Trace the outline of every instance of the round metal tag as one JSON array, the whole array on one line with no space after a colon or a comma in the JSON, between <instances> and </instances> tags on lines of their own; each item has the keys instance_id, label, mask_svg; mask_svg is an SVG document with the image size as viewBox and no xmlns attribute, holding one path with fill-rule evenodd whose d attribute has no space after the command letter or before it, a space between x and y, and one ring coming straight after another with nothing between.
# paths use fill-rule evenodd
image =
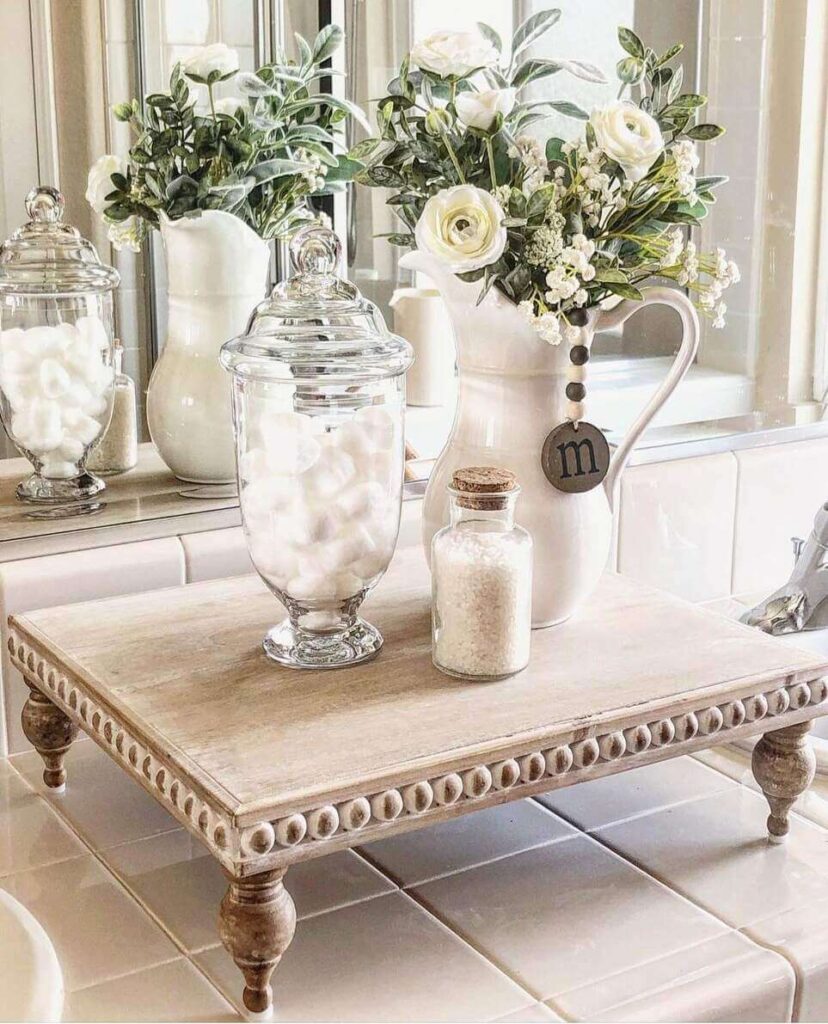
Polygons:
<instances>
[{"instance_id":1,"label":"round metal tag","mask_svg":"<svg viewBox=\"0 0 828 1024\"><path fill-rule=\"evenodd\" d=\"M554 428L547 437L542 448L541 461L544 473L551 484L557 489L566 493L580 493L588 491L601 484L607 474L610 462L610 449L603 432L588 422L580 421L579 423L565 422Z\"/></svg>"}]
</instances>

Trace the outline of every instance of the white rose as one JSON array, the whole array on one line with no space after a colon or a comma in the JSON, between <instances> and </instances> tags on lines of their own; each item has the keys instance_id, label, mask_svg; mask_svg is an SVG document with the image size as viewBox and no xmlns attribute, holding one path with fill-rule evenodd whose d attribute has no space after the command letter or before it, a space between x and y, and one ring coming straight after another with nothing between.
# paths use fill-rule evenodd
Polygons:
<instances>
[{"instance_id":1,"label":"white rose","mask_svg":"<svg viewBox=\"0 0 828 1024\"><path fill-rule=\"evenodd\" d=\"M415 44L411 51L410 58L412 64L445 78L450 76L463 77L476 69L491 66L497 62L498 54L494 46L479 33L474 31L457 32L447 31L438 31Z\"/></svg>"},{"instance_id":2,"label":"white rose","mask_svg":"<svg viewBox=\"0 0 828 1024\"><path fill-rule=\"evenodd\" d=\"M428 200L415 228L415 237L418 249L430 254L446 265L454 274L476 270L494 263L503 253L507 240L507 229L501 224L506 214L491 193L470 185L459 185L441 191Z\"/></svg>"},{"instance_id":3,"label":"white rose","mask_svg":"<svg viewBox=\"0 0 828 1024\"><path fill-rule=\"evenodd\" d=\"M515 104L516 92L515 88L505 88L478 92L467 91L458 94L455 101L456 112L461 122L467 126L485 131L489 130L495 122L497 115L501 114L505 117L511 112Z\"/></svg>"},{"instance_id":4,"label":"white rose","mask_svg":"<svg viewBox=\"0 0 828 1024\"><path fill-rule=\"evenodd\" d=\"M593 111L590 118L598 146L612 159L619 163L628 179L634 183L643 178L664 148L664 143L658 123L647 113L629 101L616 101Z\"/></svg>"},{"instance_id":5,"label":"white rose","mask_svg":"<svg viewBox=\"0 0 828 1024\"><path fill-rule=\"evenodd\" d=\"M89 172L85 197L94 211L99 215L103 215L106 207L105 197L116 189L110 178L115 173L126 174L126 162L118 156L109 154L100 157L94 164Z\"/></svg>"},{"instance_id":6,"label":"white rose","mask_svg":"<svg viewBox=\"0 0 828 1024\"><path fill-rule=\"evenodd\" d=\"M200 48L182 62L182 69L186 74L195 76L206 81L213 72L218 72L221 77L237 72L239 68L239 59L237 51L227 46L223 43L215 43Z\"/></svg>"}]
</instances>

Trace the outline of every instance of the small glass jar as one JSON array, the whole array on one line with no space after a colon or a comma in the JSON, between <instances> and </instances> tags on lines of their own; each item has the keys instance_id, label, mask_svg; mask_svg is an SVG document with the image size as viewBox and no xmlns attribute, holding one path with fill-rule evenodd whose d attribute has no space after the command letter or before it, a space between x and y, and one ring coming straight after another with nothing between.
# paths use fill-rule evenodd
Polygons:
<instances>
[{"instance_id":1,"label":"small glass jar","mask_svg":"<svg viewBox=\"0 0 828 1024\"><path fill-rule=\"evenodd\" d=\"M432 542L432 632L434 665L445 673L467 679L493 680L513 675L526 667L530 656L533 545L529 533L514 523L515 507L520 490L513 473L489 466L456 470L450 490L451 523L436 534Z\"/></svg>"},{"instance_id":2,"label":"small glass jar","mask_svg":"<svg viewBox=\"0 0 828 1024\"><path fill-rule=\"evenodd\" d=\"M116 338L113 351L114 385L112 414L109 424L97 445L90 453L87 463L89 469L104 476L112 476L124 473L134 468L138 461L137 405L135 383L123 370L123 349L120 340Z\"/></svg>"},{"instance_id":3,"label":"small glass jar","mask_svg":"<svg viewBox=\"0 0 828 1024\"><path fill-rule=\"evenodd\" d=\"M101 263L93 246L62 220L64 201L60 192L50 187L37 187L25 198L29 221L0 247L0 417L14 445L34 466L34 473L17 487L18 499L33 502L65 502L88 498L104 490L105 482L85 469L88 453L108 425L112 409L114 370L112 360L113 316L112 292L120 280L117 271Z\"/></svg>"},{"instance_id":4,"label":"small glass jar","mask_svg":"<svg viewBox=\"0 0 828 1024\"><path fill-rule=\"evenodd\" d=\"M361 662L377 654L383 643L380 631L357 616L361 603L385 572L394 551L399 527L404 463L404 374L411 361L410 345L389 333L378 309L335 273L340 246L333 232L314 224L297 232L289 246L295 274L275 289L253 314L246 333L222 346L222 364L233 373L233 406L242 522L254 567L288 611L288 619L268 632L263 645L269 658L296 668L333 668Z\"/></svg>"}]
</instances>

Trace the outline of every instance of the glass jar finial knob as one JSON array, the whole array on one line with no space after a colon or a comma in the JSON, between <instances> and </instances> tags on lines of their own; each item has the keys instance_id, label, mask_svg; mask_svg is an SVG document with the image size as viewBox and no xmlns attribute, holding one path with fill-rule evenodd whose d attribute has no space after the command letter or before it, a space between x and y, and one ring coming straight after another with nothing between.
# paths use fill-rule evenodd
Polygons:
<instances>
[{"instance_id":1,"label":"glass jar finial knob","mask_svg":"<svg viewBox=\"0 0 828 1024\"><path fill-rule=\"evenodd\" d=\"M57 189L51 186L37 186L30 191L26 197L25 204L26 212L32 222L41 223L59 223L62 219L65 202L62 193Z\"/></svg>"},{"instance_id":2,"label":"glass jar finial knob","mask_svg":"<svg viewBox=\"0 0 828 1024\"><path fill-rule=\"evenodd\" d=\"M311 274L330 275L335 274L341 253L341 246L339 240L333 231L319 224L311 224L299 230L292 238L289 247L291 262L296 272L300 274Z\"/></svg>"}]
</instances>

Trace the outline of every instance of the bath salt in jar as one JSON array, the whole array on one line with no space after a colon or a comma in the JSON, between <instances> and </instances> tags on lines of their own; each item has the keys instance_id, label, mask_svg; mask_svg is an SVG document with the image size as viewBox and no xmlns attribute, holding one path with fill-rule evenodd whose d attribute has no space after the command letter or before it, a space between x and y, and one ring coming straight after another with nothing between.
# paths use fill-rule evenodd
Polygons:
<instances>
[{"instance_id":1,"label":"bath salt in jar","mask_svg":"<svg viewBox=\"0 0 828 1024\"><path fill-rule=\"evenodd\" d=\"M451 522L433 537L431 566L433 591L432 614L433 659L435 666L445 673L467 679L494 680L514 674L527 667L530 653L533 544L529 533L514 523L515 506L520 490L514 475L504 468L474 467L455 470L450 490Z\"/></svg>"}]
</instances>

